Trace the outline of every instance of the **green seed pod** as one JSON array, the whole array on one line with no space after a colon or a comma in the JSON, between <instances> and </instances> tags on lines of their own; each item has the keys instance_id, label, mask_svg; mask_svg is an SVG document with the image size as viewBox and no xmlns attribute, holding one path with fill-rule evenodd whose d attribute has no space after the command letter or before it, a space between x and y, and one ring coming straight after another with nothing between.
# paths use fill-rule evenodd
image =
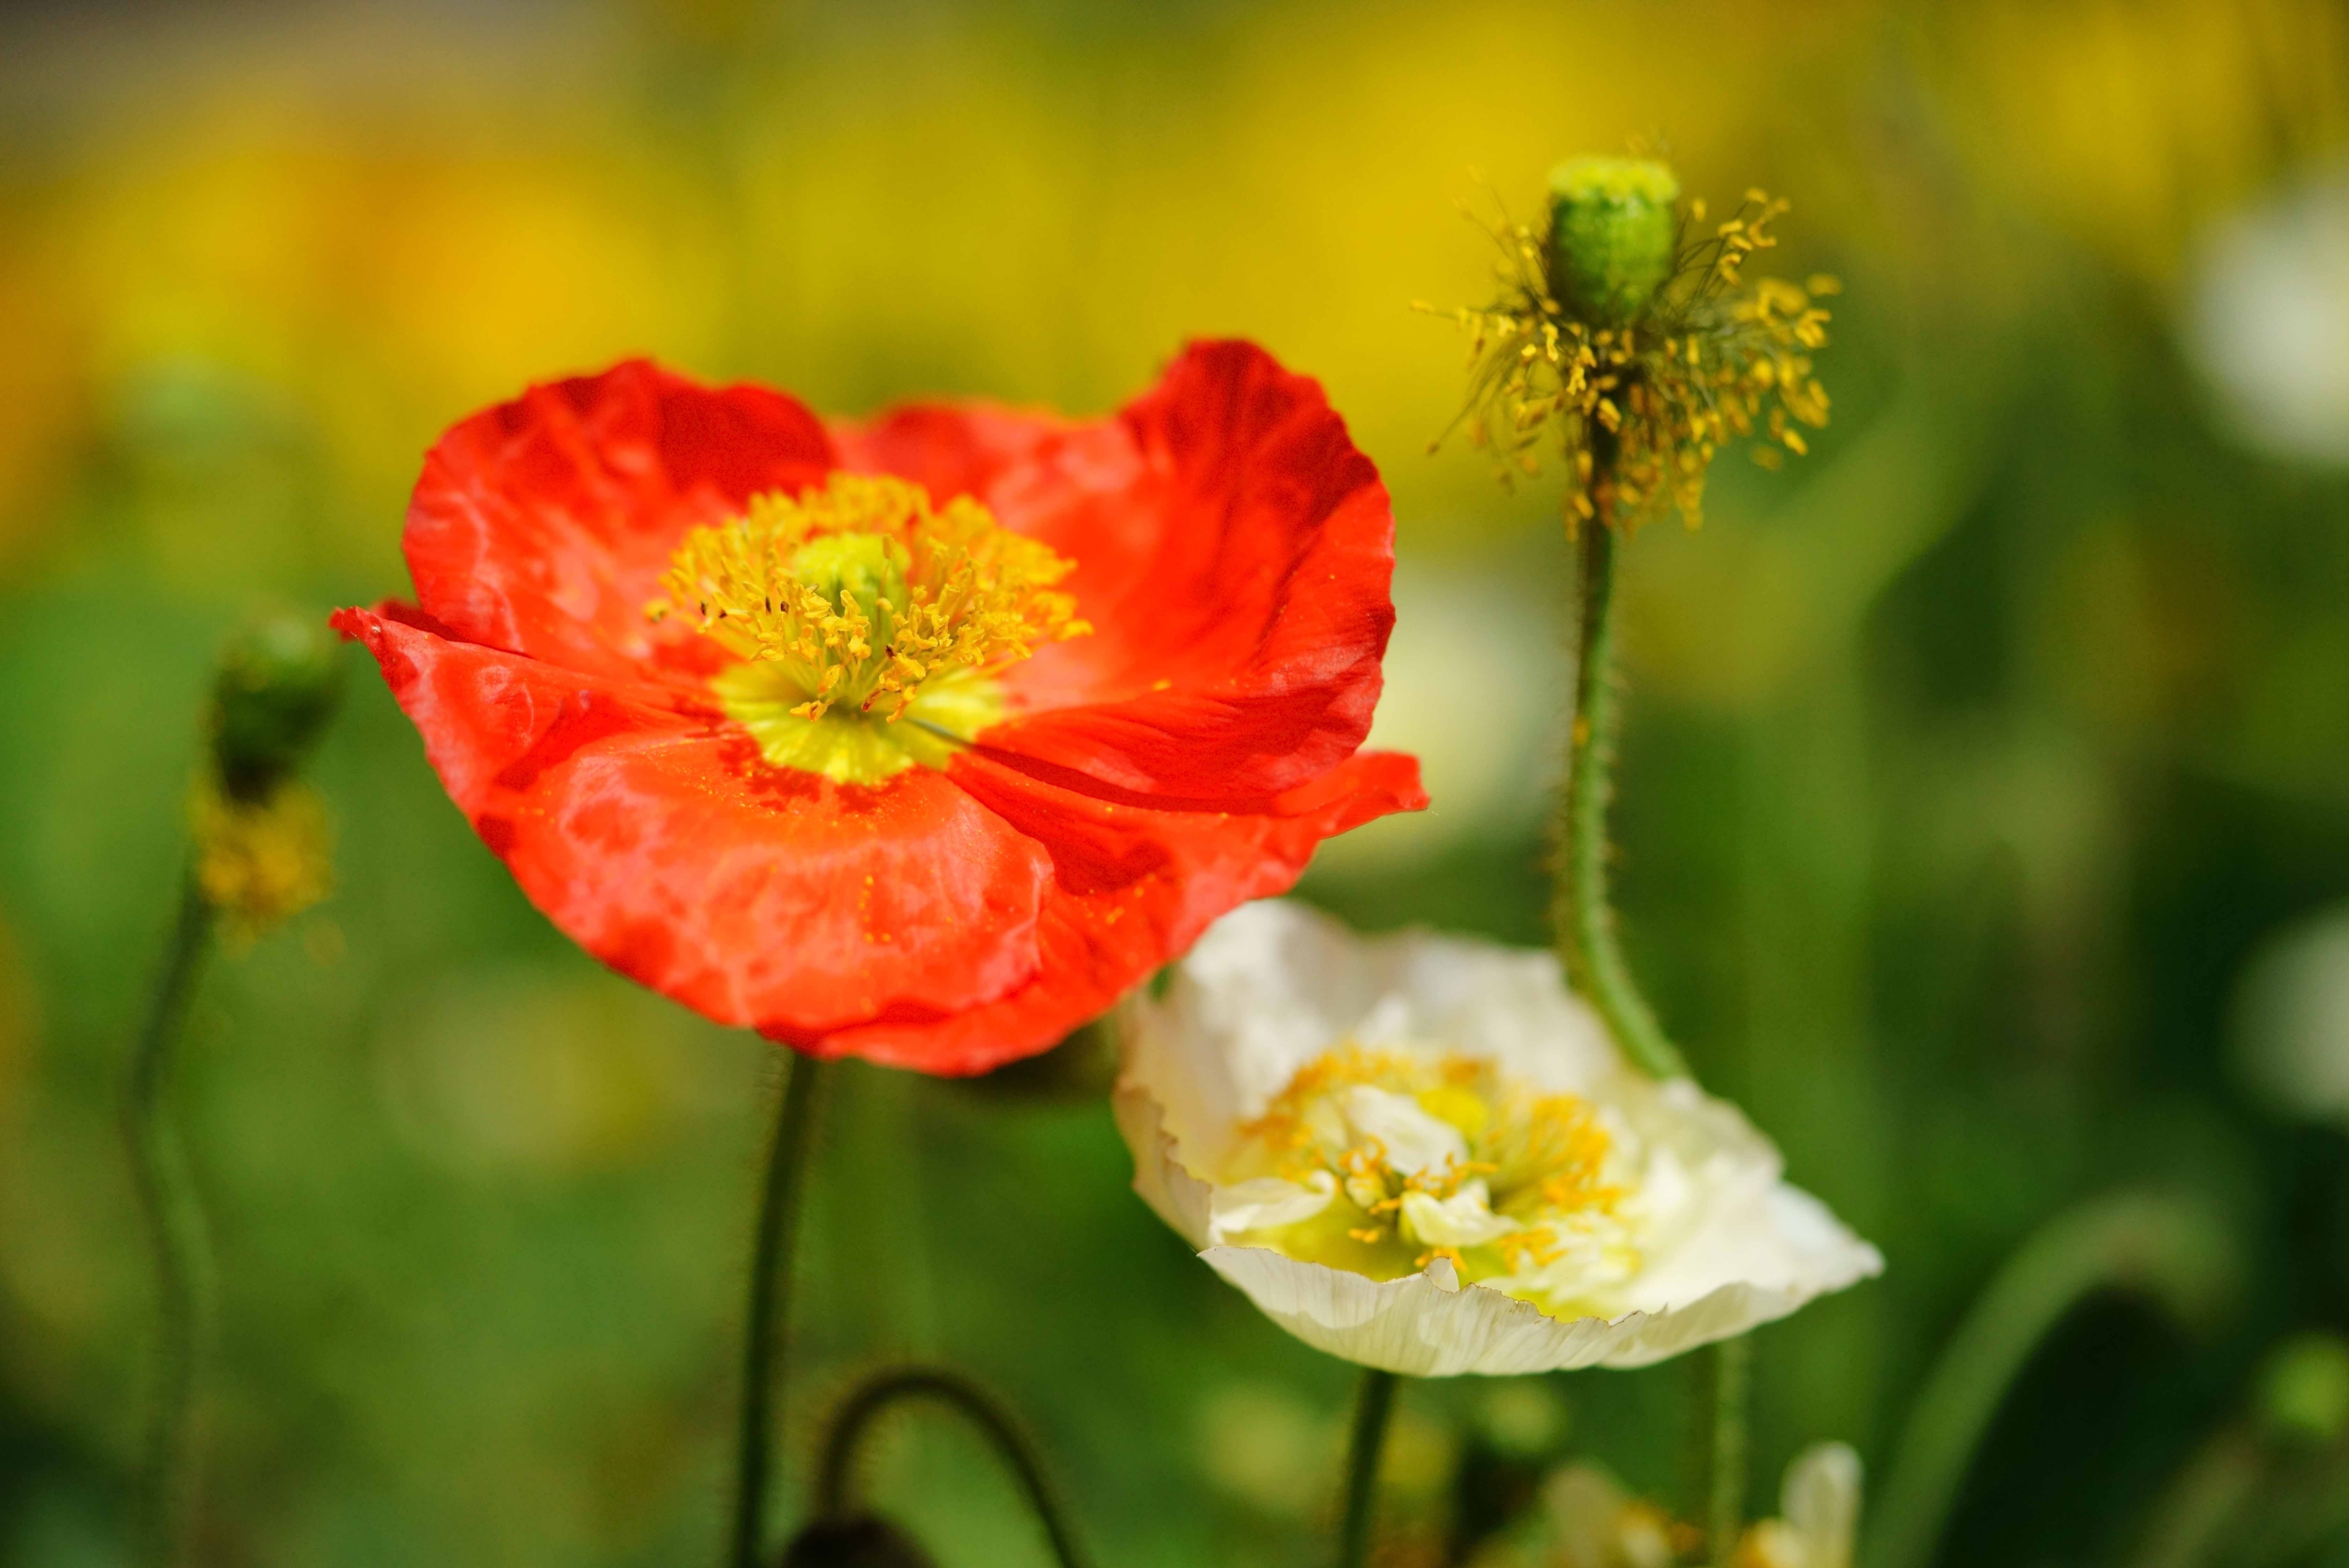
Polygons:
<instances>
[{"instance_id":1,"label":"green seed pod","mask_svg":"<svg viewBox=\"0 0 2349 1568\"><path fill-rule=\"evenodd\" d=\"M865 1514L815 1521L801 1531L785 1547L778 1568L934 1568L934 1559L905 1532L878 1516Z\"/></svg>"},{"instance_id":2,"label":"green seed pod","mask_svg":"<svg viewBox=\"0 0 2349 1568\"><path fill-rule=\"evenodd\" d=\"M233 635L221 655L210 722L212 746L223 793L233 799L250 802L266 798L291 774L321 733L339 698L343 669L335 638L321 622L289 615L268 615Z\"/></svg>"},{"instance_id":3,"label":"green seed pod","mask_svg":"<svg viewBox=\"0 0 2349 1568\"><path fill-rule=\"evenodd\" d=\"M1601 327L1619 327L1635 319L1672 272L1677 252L1679 182L1666 164L1646 160L1592 157L1568 161L1551 172L1550 286L1562 304L1578 318Z\"/></svg>"}]
</instances>

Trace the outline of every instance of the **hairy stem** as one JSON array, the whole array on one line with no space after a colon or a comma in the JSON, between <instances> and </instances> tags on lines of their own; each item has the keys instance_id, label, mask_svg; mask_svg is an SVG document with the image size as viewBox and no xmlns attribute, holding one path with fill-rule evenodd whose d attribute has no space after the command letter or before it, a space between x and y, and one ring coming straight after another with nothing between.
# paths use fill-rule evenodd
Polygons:
<instances>
[{"instance_id":1,"label":"hairy stem","mask_svg":"<svg viewBox=\"0 0 2349 1568\"><path fill-rule=\"evenodd\" d=\"M769 1152L752 1257L737 1451L738 1460L730 1564L734 1568L761 1568L767 1532L766 1505L774 1425L781 1406L791 1274L810 1158L816 1096L825 1064L788 1050L776 1125Z\"/></svg>"},{"instance_id":2,"label":"hairy stem","mask_svg":"<svg viewBox=\"0 0 2349 1568\"><path fill-rule=\"evenodd\" d=\"M136 1192L149 1235L157 1283L159 1332L153 1397L140 1479L137 1525L141 1558L159 1566L178 1561L193 1490L190 1431L200 1364L209 1335L211 1265L206 1225L177 1127L167 1115L165 1104L187 1012L210 940L214 914L191 874L183 882L174 927L135 1048L122 1102L123 1132Z\"/></svg>"},{"instance_id":3,"label":"hairy stem","mask_svg":"<svg viewBox=\"0 0 2349 1568\"><path fill-rule=\"evenodd\" d=\"M1684 1076L1686 1066L1640 992L1619 947L1608 886L1608 818L1618 718L1613 669L1615 530L1604 516L1579 525L1577 691L1566 782L1556 835L1558 866L1553 898L1553 920L1569 980L1599 1012L1626 1056L1652 1077Z\"/></svg>"},{"instance_id":4,"label":"hairy stem","mask_svg":"<svg viewBox=\"0 0 2349 1568\"><path fill-rule=\"evenodd\" d=\"M1336 1568L1361 1568L1368 1560L1381 1457L1400 1383L1399 1375L1376 1368L1364 1368L1350 1438Z\"/></svg>"},{"instance_id":5,"label":"hairy stem","mask_svg":"<svg viewBox=\"0 0 2349 1568\"><path fill-rule=\"evenodd\" d=\"M930 1398L950 1405L968 1418L1010 1468L1046 1532L1054 1558L1064 1568L1084 1568L1085 1559L1077 1545L1064 1507L1048 1476L1039 1450L1001 1402L971 1379L949 1368L912 1366L874 1375L854 1390L834 1416L823 1447L816 1502L818 1518L839 1519L853 1512L852 1484L859 1445L873 1424L892 1404L911 1398Z\"/></svg>"},{"instance_id":6,"label":"hairy stem","mask_svg":"<svg viewBox=\"0 0 2349 1568\"><path fill-rule=\"evenodd\" d=\"M1719 1342L1709 1349L1704 1375L1707 1386L1705 1445L1705 1519L1713 1563L1725 1564L1731 1562L1743 1532L1748 1478L1748 1414L1752 1354L1752 1338L1743 1334Z\"/></svg>"}]
</instances>

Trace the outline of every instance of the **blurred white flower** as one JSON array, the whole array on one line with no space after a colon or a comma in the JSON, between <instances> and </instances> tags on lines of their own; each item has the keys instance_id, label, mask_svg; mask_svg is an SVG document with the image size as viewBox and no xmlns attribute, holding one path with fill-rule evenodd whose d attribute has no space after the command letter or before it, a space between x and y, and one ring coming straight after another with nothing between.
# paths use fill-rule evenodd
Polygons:
<instances>
[{"instance_id":1,"label":"blurred white flower","mask_svg":"<svg viewBox=\"0 0 2349 1568\"><path fill-rule=\"evenodd\" d=\"M1553 1472L1543 1484L1542 1501L1550 1550L1543 1560L1556 1568L1671 1568L1679 1559L1671 1521L1654 1505L1632 1497L1603 1468L1578 1461Z\"/></svg>"},{"instance_id":2,"label":"blurred white flower","mask_svg":"<svg viewBox=\"0 0 2349 1568\"><path fill-rule=\"evenodd\" d=\"M1861 1500L1862 1467L1857 1454L1847 1445L1831 1442L1815 1445L1797 1455L1784 1475L1780 1517L1754 1524L1741 1542L1730 1568L1852 1568Z\"/></svg>"},{"instance_id":3,"label":"blurred white flower","mask_svg":"<svg viewBox=\"0 0 2349 1568\"><path fill-rule=\"evenodd\" d=\"M1415 932L1366 940L1300 905L1269 900L1237 909L1209 929L1157 999L1138 992L1119 1012L1126 1065L1116 1096L1118 1120L1136 1159L1135 1189L1259 1308L1311 1345L1353 1361L1416 1376L1525 1373L1591 1365L1637 1366L1739 1333L1880 1271L1881 1258L1811 1197L1782 1182L1779 1154L1737 1111L1684 1080L1654 1083L1626 1064L1588 1008L1567 992L1554 955Z\"/></svg>"},{"instance_id":4,"label":"blurred white flower","mask_svg":"<svg viewBox=\"0 0 2349 1568\"><path fill-rule=\"evenodd\" d=\"M2249 445L2280 455L2328 463L2349 463L2349 172L2335 172L2286 192L2224 223L2204 247L2185 339L2217 393L2228 425Z\"/></svg>"},{"instance_id":5,"label":"blurred white flower","mask_svg":"<svg viewBox=\"0 0 2349 1568\"><path fill-rule=\"evenodd\" d=\"M2233 1042L2238 1065L2249 1083L2279 1111L2303 1118L2349 1123L2349 909L2337 909L2291 927L2266 942L2250 961L2238 985L2233 1010Z\"/></svg>"},{"instance_id":6,"label":"blurred white flower","mask_svg":"<svg viewBox=\"0 0 2349 1568\"><path fill-rule=\"evenodd\" d=\"M1545 1568L1669 1568L1702 1542L1701 1532L1673 1521L1661 1508L1630 1495L1602 1468L1580 1461L1557 1469L1543 1484L1540 1528L1547 1550L1538 1556ZM1846 1444L1823 1442L1799 1453L1785 1473L1779 1516L1756 1522L1744 1532L1725 1568L1852 1568L1860 1506L1862 1469L1857 1454Z\"/></svg>"},{"instance_id":7,"label":"blurred white flower","mask_svg":"<svg viewBox=\"0 0 2349 1568\"><path fill-rule=\"evenodd\" d=\"M1366 746L1408 752L1419 757L1432 805L1424 812L1394 815L1324 843L1315 857L1319 870L1384 869L1428 859L1464 838L1523 833L1537 820L1558 772L1559 722L1569 665L1556 618L1524 576L1487 563L1437 568L1408 559L1398 564L1392 591L1398 617L1383 662L1384 685Z\"/></svg>"}]
</instances>

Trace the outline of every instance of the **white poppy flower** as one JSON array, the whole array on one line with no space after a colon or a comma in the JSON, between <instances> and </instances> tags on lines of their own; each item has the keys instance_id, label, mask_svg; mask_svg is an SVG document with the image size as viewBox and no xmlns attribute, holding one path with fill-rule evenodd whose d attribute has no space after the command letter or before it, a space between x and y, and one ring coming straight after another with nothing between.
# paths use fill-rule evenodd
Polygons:
<instances>
[{"instance_id":1,"label":"white poppy flower","mask_svg":"<svg viewBox=\"0 0 2349 1568\"><path fill-rule=\"evenodd\" d=\"M1880 1271L1882 1259L1811 1197L1782 1182L1778 1152L1735 1110L1684 1080L1653 1083L1625 1063L1588 1009L1567 992L1553 955L1417 932L1367 940L1301 905L1270 900L1240 908L1210 928L1157 997L1137 992L1119 1012L1126 1066L1116 1095L1117 1119L1136 1159L1135 1189L1221 1273L1283 1326L1318 1349L1408 1375L1518 1374L1594 1365L1637 1366L1744 1331Z\"/></svg>"}]
</instances>

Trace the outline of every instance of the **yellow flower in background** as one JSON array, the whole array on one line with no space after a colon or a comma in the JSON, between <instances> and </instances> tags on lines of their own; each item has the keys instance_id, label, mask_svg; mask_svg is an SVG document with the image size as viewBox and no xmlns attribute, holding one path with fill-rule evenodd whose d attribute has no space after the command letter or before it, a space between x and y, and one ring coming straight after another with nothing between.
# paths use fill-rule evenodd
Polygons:
<instances>
[{"instance_id":1,"label":"yellow flower in background","mask_svg":"<svg viewBox=\"0 0 2349 1568\"><path fill-rule=\"evenodd\" d=\"M1995 0L1960 10L1925 62L1982 186L2002 206L2015 202L2156 285L2169 286L2200 226L2288 170L2349 145L2349 16L2329 0Z\"/></svg>"},{"instance_id":2,"label":"yellow flower in background","mask_svg":"<svg viewBox=\"0 0 2349 1568\"><path fill-rule=\"evenodd\" d=\"M1368 940L1299 905L1268 900L1226 915L1174 970L1162 997L1131 996L1118 1014L1127 1058L1115 1103L1143 1197L1268 1316L1318 1349L1370 1366L1413 1375L1512 1374L1595 1365L1638 1366L1740 1333L1879 1272L1882 1259L1811 1197L1783 1182L1778 1152L1732 1107L1682 1080L1658 1083L1629 1067L1586 1006L1566 992L1555 956L1416 932Z\"/></svg>"},{"instance_id":3,"label":"yellow flower in background","mask_svg":"<svg viewBox=\"0 0 2349 1568\"><path fill-rule=\"evenodd\" d=\"M1424 198L1500 149L1612 141L1661 124L1693 146L1729 141L1772 102L1754 50L1801 57L1838 25L1826 17L1748 26L1725 0L1677 0L1671 26L1736 40L1736 66L1708 74L1638 44L1648 23L1609 8L1489 0L1333 28L1317 7L1271 6L1234 17L1218 49L1168 57L1151 29L1089 35L1092 70L1070 74L1007 21L942 16L940 49L868 49L854 26L807 36L772 19L746 28L732 3L658 7L647 26L724 48L716 102L671 117L658 53L564 34L563 8L478 26L456 10L392 29L324 17L296 41L227 30L183 57L150 57L139 38L57 51L48 75L141 82L136 111L67 121L0 200L0 317L18 356L0 370L0 541L58 525L53 501L130 393L162 369L192 368L301 428L305 493L275 531L222 539L223 508L158 518L153 549L176 580L210 588L305 568L385 570L373 520L400 503L415 455L446 415L534 375L648 352L710 374L785 376L834 407L985 387L1018 400L1102 408L1193 332L1254 332L1328 369L1371 451L1413 452L1448 396L1445 376L1394 319L1429 276L1459 275L1463 246ZM1417 463L1400 479L1411 495L1475 495L1470 478ZM1426 49L1429 20L1464 36L1511 38L1505 54ZM1443 519L1444 535L1510 524L1481 506ZM531 60L533 92L507 91L493 75L516 56ZM1614 62L1563 94L1561 61ZM315 88L345 77L401 88L338 97Z\"/></svg>"}]
</instances>

